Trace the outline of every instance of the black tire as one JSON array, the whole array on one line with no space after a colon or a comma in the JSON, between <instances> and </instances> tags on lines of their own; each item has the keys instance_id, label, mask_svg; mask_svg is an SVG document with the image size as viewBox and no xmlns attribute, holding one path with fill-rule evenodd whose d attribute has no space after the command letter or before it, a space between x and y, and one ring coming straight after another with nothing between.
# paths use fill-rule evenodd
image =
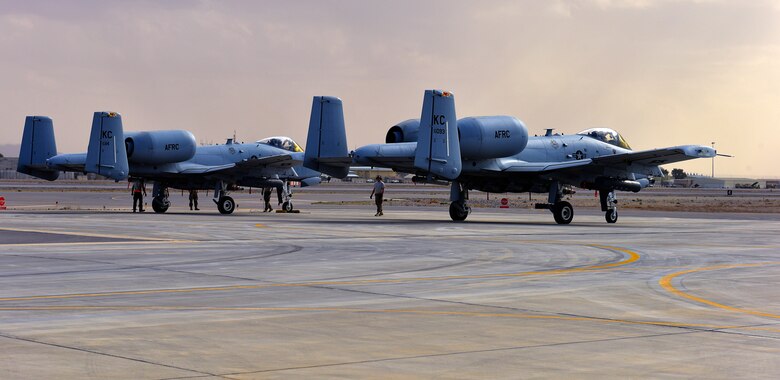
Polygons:
<instances>
[{"instance_id":1,"label":"black tire","mask_svg":"<svg viewBox=\"0 0 780 380\"><path fill-rule=\"evenodd\" d=\"M170 206L170 201L162 197L154 197L152 201L152 208L155 213L165 213L168 209Z\"/></svg>"},{"instance_id":2,"label":"black tire","mask_svg":"<svg viewBox=\"0 0 780 380\"><path fill-rule=\"evenodd\" d=\"M553 213L556 223L561 224L569 224L573 219L574 214L573 207L570 203L565 201L555 203L553 209Z\"/></svg>"},{"instance_id":3,"label":"black tire","mask_svg":"<svg viewBox=\"0 0 780 380\"><path fill-rule=\"evenodd\" d=\"M287 201L282 204L282 209L286 212L291 212L293 209L293 205L291 201Z\"/></svg>"},{"instance_id":4,"label":"black tire","mask_svg":"<svg viewBox=\"0 0 780 380\"><path fill-rule=\"evenodd\" d=\"M610 209L606 211L605 216L605 220L609 223L616 223L618 219L618 216L617 209Z\"/></svg>"},{"instance_id":5,"label":"black tire","mask_svg":"<svg viewBox=\"0 0 780 380\"><path fill-rule=\"evenodd\" d=\"M231 214L235 210L236 206L234 201L232 197L226 196L222 196L224 197L220 197L217 203L218 209L221 214Z\"/></svg>"},{"instance_id":6,"label":"black tire","mask_svg":"<svg viewBox=\"0 0 780 380\"><path fill-rule=\"evenodd\" d=\"M452 202L449 209L449 213L453 221L459 222L464 221L467 217L469 213L470 209L467 205L460 205L456 202Z\"/></svg>"}]
</instances>

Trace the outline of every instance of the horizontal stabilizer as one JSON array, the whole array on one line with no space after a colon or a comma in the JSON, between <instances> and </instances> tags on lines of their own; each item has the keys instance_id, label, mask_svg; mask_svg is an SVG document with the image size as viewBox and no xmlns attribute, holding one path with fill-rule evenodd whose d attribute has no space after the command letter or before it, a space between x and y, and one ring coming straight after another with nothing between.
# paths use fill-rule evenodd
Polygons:
<instances>
[{"instance_id":1,"label":"horizontal stabilizer","mask_svg":"<svg viewBox=\"0 0 780 380\"><path fill-rule=\"evenodd\" d=\"M127 178L129 174L129 170L128 161L124 139L121 115L113 112L94 112L93 121L88 148L85 169L86 172L99 174L117 180L123 180Z\"/></svg>"},{"instance_id":2,"label":"horizontal stabilizer","mask_svg":"<svg viewBox=\"0 0 780 380\"><path fill-rule=\"evenodd\" d=\"M344 178L348 175L350 159L348 154L342 101L338 98L329 96L315 96L313 100L304 161L304 167L338 178Z\"/></svg>"},{"instance_id":3,"label":"horizontal stabilizer","mask_svg":"<svg viewBox=\"0 0 780 380\"><path fill-rule=\"evenodd\" d=\"M329 158L319 158L318 161L323 164L339 166L348 166L352 163L352 159L349 157L331 157Z\"/></svg>"},{"instance_id":4,"label":"horizontal stabilizer","mask_svg":"<svg viewBox=\"0 0 780 380\"><path fill-rule=\"evenodd\" d=\"M40 178L52 181L57 179L59 174L58 170L49 168L46 161L57 154L52 119L45 116L26 116L17 169L18 172L34 176Z\"/></svg>"}]
</instances>

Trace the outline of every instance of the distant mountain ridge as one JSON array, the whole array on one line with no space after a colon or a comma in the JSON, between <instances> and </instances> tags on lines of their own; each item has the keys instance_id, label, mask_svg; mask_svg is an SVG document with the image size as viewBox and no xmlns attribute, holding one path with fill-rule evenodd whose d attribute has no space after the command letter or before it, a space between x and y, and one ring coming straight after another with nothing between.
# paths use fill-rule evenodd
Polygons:
<instances>
[{"instance_id":1,"label":"distant mountain ridge","mask_svg":"<svg viewBox=\"0 0 780 380\"><path fill-rule=\"evenodd\" d=\"M0 154L1 154L6 157L17 157L19 156L20 148L20 144L0 144Z\"/></svg>"}]
</instances>

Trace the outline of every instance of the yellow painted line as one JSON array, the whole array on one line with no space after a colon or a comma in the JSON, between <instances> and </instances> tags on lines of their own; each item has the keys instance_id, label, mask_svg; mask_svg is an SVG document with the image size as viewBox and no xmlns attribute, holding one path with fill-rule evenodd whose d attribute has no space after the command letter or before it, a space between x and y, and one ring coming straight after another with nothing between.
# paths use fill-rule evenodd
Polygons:
<instances>
[{"instance_id":1,"label":"yellow painted line","mask_svg":"<svg viewBox=\"0 0 780 380\"><path fill-rule=\"evenodd\" d=\"M263 224L257 223L259 224L255 224L255 227L260 228L267 228L267 226Z\"/></svg>"},{"instance_id":2,"label":"yellow painted line","mask_svg":"<svg viewBox=\"0 0 780 380\"><path fill-rule=\"evenodd\" d=\"M780 333L780 328L760 327L742 327L738 329L745 330L749 330L766 331Z\"/></svg>"},{"instance_id":3,"label":"yellow painted line","mask_svg":"<svg viewBox=\"0 0 780 380\"><path fill-rule=\"evenodd\" d=\"M162 238L136 237L132 236L111 234L101 234L81 232L62 231L54 230L44 230L30 229L14 228L0 227L0 230L18 232L27 232L49 234L55 234L77 236L122 239L157 241L168 241L168 239Z\"/></svg>"},{"instance_id":4,"label":"yellow painted line","mask_svg":"<svg viewBox=\"0 0 780 380\"><path fill-rule=\"evenodd\" d=\"M590 245L588 241L575 240L563 241L552 241L540 239L516 239L512 237L492 237L488 238L472 237L473 240L481 240L490 242L499 241L504 241L530 243L544 243L560 245ZM736 246L732 244L700 243L672 243L654 242L653 246L693 247L704 248L736 248ZM773 249L780 248L780 245L751 245L749 246L739 246L739 248L746 249Z\"/></svg>"},{"instance_id":5,"label":"yellow painted line","mask_svg":"<svg viewBox=\"0 0 780 380\"><path fill-rule=\"evenodd\" d=\"M52 295L13 297L0 298L0 302L37 300L46 299L61 299L84 298L112 296L199 292L239 290L269 288L296 287L323 286L342 286L349 285L354 286L380 284L392 284L414 282L455 280L521 277L539 275L552 275L608 269L632 263L640 258L639 254L623 248L598 245L591 245L591 247L611 250L624 253L629 256L621 261L605 264L573 268L533 271L513 273L502 273L475 275L461 275L388 279L329 281L315 281L311 282L243 285L186 288L174 289L160 289L129 291Z\"/></svg>"},{"instance_id":6,"label":"yellow painted line","mask_svg":"<svg viewBox=\"0 0 780 380\"><path fill-rule=\"evenodd\" d=\"M660 286L669 292L678 296L684 298L714 307L730 311L777 319L780 319L780 315L753 310L735 307L726 305L702 298L680 290L675 287L672 282L675 278L692 273L717 270L754 267L769 265L776 265L780 263L774 262L768 263L742 264L721 265L681 271L664 276L659 281Z\"/></svg>"},{"instance_id":7,"label":"yellow painted line","mask_svg":"<svg viewBox=\"0 0 780 380\"><path fill-rule=\"evenodd\" d=\"M220 307L198 306L74 306L40 306L0 307L0 311L117 311L121 310L128 311L254 311L277 312L330 312L353 313L398 314L405 314L431 316L455 316L501 318L575 321L643 325L716 329L733 329L740 328L740 326L731 326L704 324L696 324L660 321L647 321L616 319L554 315L476 312L403 309L370 309L327 307Z\"/></svg>"}]
</instances>

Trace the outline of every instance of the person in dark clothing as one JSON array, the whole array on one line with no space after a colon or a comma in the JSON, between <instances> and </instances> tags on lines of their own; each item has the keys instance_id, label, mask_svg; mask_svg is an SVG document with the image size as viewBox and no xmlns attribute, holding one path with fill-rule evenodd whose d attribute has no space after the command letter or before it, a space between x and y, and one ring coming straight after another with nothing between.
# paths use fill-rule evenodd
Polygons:
<instances>
[{"instance_id":1,"label":"person in dark clothing","mask_svg":"<svg viewBox=\"0 0 780 380\"><path fill-rule=\"evenodd\" d=\"M194 206L194 210L199 210L198 205L198 194L197 190L193 189L189 190L189 204L190 210L193 210L193 206Z\"/></svg>"},{"instance_id":2,"label":"person in dark clothing","mask_svg":"<svg viewBox=\"0 0 780 380\"><path fill-rule=\"evenodd\" d=\"M265 204L264 212L272 212L273 210L270 203L272 192L272 187L265 187L263 190L263 197Z\"/></svg>"},{"instance_id":3,"label":"person in dark clothing","mask_svg":"<svg viewBox=\"0 0 780 380\"><path fill-rule=\"evenodd\" d=\"M375 216L383 216L383 196L385 188L385 185L383 181L381 176L377 176L374 185L370 198L374 198L377 210Z\"/></svg>"},{"instance_id":4,"label":"person in dark clothing","mask_svg":"<svg viewBox=\"0 0 780 380\"><path fill-rule=\"evenodd\" d=\"M137 206L139 212L144 212L143 205L143 198L146 194L146 190L142 179L137 179L133 184L131 192L133 199L133 211L135 214Z\"/></svg>"}]
</instances>

